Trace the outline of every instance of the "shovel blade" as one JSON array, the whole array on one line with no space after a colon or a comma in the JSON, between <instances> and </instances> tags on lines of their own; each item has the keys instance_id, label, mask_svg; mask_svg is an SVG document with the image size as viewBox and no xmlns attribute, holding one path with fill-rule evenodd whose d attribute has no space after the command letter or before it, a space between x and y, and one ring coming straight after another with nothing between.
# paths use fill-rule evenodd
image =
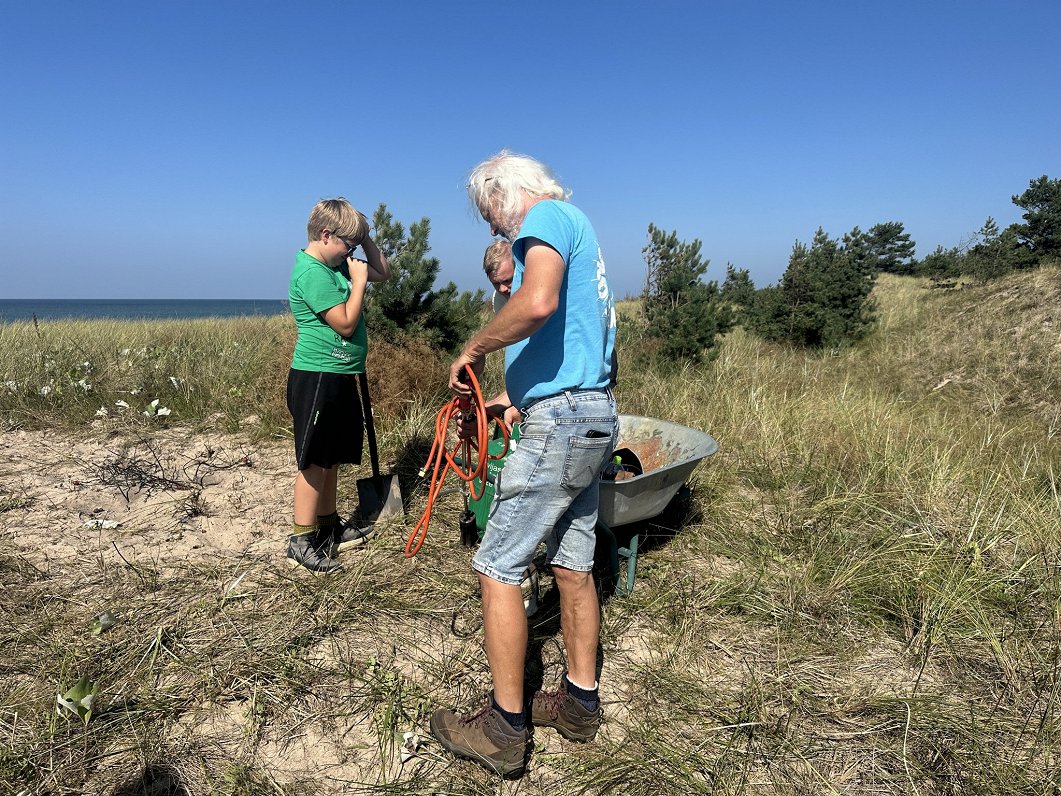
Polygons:
<instances>
[{"instance_id":1,"label":"shovel blade","mask_svg":"<svg viewBox=\"0 0 1061 796\"><path fill-rule=\"evenodd\" d=\"M404 511L398 481L394 476L389 475L385 476L381 475L377 477L358 479L356 483L359 503L359 510L362 522L366 524L373 524L379 521L402 515Z\"/></svg>"}]
</instances>

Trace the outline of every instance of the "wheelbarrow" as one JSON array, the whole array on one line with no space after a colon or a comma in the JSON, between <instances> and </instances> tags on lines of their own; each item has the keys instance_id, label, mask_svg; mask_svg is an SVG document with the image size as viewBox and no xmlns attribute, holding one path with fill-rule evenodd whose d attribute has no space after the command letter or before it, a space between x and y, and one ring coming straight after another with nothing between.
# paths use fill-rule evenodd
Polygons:
<instances>
[{"instance_id":1,"label":"wheelbarrow","mask_svg":"<svg viewBox=\"0 0 1061 796\"><path fill-rule=\"evenodd\" d=\"M641 473L622 480L601 480L597 528L599 537L610 547L611 571L617 596L629 594L634 588L640 534L634 533L626 545L620 546L613 529L653 518L661 514L689 478L698 463L718 451L718 443L705 432L661 419L632 415L620 415L618 449L626 449L634 453L640 462ZM620 567L620 558L626 563L625 579Z\"/></svg>"},{"instance_id":2,"label":"wheelbarrow","mask_svg":"<svg viewBox=\"0 0 1061 796\"><path fill-rule=\"evenodd\" d=\"M619 415L619 436L616 450L627 449L639 460L641 472L621 480L601 480L600 485L597 533L608 550L616 594L625 595L632 592L635 580L640 534L635 533L625 545L620 546L613 529L653 518L661 514L689 478L698 463L718 450L718 443L705 432L661 419L632 415ZM481 498L469 502L481 537L485 528L494 495L494 482L505 461L500 459L488 463L487 479ZM499 454L503 443L500 439L490 442L490 453ZM626 562L625 577L621 570L620 561Z\"/></svg>"}]
</instances>

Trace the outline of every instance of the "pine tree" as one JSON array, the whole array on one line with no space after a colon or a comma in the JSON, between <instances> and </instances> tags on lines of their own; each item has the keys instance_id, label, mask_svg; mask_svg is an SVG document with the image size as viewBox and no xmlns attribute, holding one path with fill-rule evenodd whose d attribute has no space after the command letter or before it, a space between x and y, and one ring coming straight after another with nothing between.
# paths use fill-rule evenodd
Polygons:
<instances>
[{"instance_id":1,"label":"pine tree","mask_svg":"<svg viewBox=\"0 0 1061 796\"><path fill-rule=\"evenodd\" d=\"M742 315L753 303L755 299L755 287L747 269L736 269L731 263L727 263L726 272L726 277L720 289L721 298L731 306L738 315Z\"/></svg>"},{"instance_id":2,"label":"pine tree","mask_svg":"<svg viewBox=\"0 0 1061 796\"><path fill-rule=\"evenodd\" d=\"M880 269L877 256L873 250L873 243L870 237L856 225L851 231L843 236L842 245L851 255L865 273L875 275Z\"/></svg>"},{"instance_id":3,"label":"pine tree","mask_svg":"<svg viewBox=\"0 0 1061 796\"><path fill-rule=\"evenodd\" d=\"M869 259L877 270L889 273L904 275L912 274L914 270L914 260L915 244L904 230L903 222L884 222L871 227L866 237Z\"/></svg>"},{"instance_id":4,"label":"pine tree","mask_svg":"<svg viewBox=\"0 0 1061 796\"><path fill-rule=\"evenodd\" d=\"M648 228L649 241L643 252L647 267L646 289L642 298L648 334L658 342L657 354L661 361L673 363L682 360L700 361L712 358L717 337L729 330L733 324L731 310L722 299L716 282L703 283L702 278L709 263L700 259L701 241L686 242L678 240L676 232L667 233L651 224Z\"/></svg>"},{"instance_id":5,"label":"pine tree","mask_svg":"<svg viewBox=\"0 0 1061 796\"><path fill-rule=\"evenodd\" d=\"M1019 235L1020 225L1011 225L1000 232L997 224L992 217L988 217L982 227L975 233L974 242L962 260L962 272L982 281L994 279L1016 270L1037 266L1039 258L1031 249L1021 244Z\"/></svg>"},{"instance_id":6,"label":"pine tree","mask_svg":"<svg viewBox=\"0 0 1061 796\"><path fill-rule=\"evenodd\" d=\"M1030 181L1028 189L1021 195L1012 197L1012 202L1025 211L1023 215L1026 224L1016 226L1015 230L1022 244L1031 249L1040 261L1044 257L1061 257L1061 179L1052 180L1045 175L1035 180Z\"/></svg>"},{"instance_id":7,"label":"pine tree","mask_svg":"<svg viewBox=\"0 0 1061 796\"><path fill-rule=\"evenodd\" d=\"M458 293L456 285L450 282L440 290L432 289L440 267L438 259L426 257L429 251L430 220L425 217L411 225L407 236L402 224L394 220L384 204L380 204L373 216L374 240L382 253L387 257L392 274L389 281L371 284L366 301L366 321L373 333L393 337L404 333L421 336L441 348L452 350L468 338L480 324L485 294L483 290Z\"/></svg>"},{"instance_id":8,"label":"pine tree","mask_svg":"<svg viewBox=\"0 0 1061 796\"><path fill-rule=\"evenodd\" d=\"M823 346L834 347L860 338L868 332L874 320L874 306L869 297L874 283L874 276L861 260L862 254L855 242L850 250L818 228L810 248L798 241L794 245L788 266L779 284L759 291L750 319L751 329L766 339L811 347Z\"/></svg>"}]
</instances>

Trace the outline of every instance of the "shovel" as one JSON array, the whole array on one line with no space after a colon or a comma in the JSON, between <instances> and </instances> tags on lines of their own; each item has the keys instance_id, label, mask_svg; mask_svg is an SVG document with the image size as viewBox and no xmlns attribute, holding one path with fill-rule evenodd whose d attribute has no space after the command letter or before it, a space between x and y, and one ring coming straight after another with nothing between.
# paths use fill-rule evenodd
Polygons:
<instances>
[{"instance_id":1,"label":"shovel","mask_svg":"<svg viewBox=\"0 0 1061 796\"><path fill-rule=\"evenodd\" d=\"M359 373L359 390L368 442L373 477L358 479L356 483L359 502L359 511L362 522L369 526L378 522L403 513L403 504L397 479L392 475L380 475L378 451L366 373Z\"/></svg>"}]
</instances>

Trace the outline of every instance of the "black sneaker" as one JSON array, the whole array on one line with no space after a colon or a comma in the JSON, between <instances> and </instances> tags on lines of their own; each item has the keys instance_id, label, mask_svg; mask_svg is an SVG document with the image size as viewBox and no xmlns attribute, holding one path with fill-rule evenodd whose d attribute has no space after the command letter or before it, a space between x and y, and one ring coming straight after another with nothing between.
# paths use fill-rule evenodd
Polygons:
<instances>
[{"instance_id":1,"label":"black sneaker","mask_svg":"<svg viewBox=\"0 0 1061 796\"><path fill-rule=\"evenodd\" d=\"M363 545L375 535L375 527L371 525L359 528L348 523L337 526L332 530L331 541L333 556L344 550L349 549Z\"/></svg>"},{"instance_id":2,"label":"black sneaker","mask_svg":"<svg viewBox=\"0 0 1061 796\"><path fill-rule=\"evenodd\" d=\"M289 536L287 555L289 566L301 566L312 572L321 574L334 572L342 570L341 565L329 556L327 548L330 540L317 532Z\"/></svg>"},{"instance_id":3,"label":"black sneaker","mask_svg":"<svg viewBox=\"0 0 1061 796\"><path fill-rule=\"evenodd\" d=\"M474 761L488 770L504 778L517 778L524 775L530 731L529 725L517 731L494 709L491 695L487 695L485 703L480 709L469 714L459 715L453 711L444 709L436 710L430 720L431 733L445 749L457 756Z\"/></svg>"},{"instance_id":4,"label":"black sneaker","mask_svg":"<svg viewBox=\"0 0 1061 796\"><path fill-rule=\"evenodd\" d=\"M596 735L602 720L602 711L600 707L593 711L586 709L581 702L569 694L562 682L558 689L551 691L539 691L533 696L531 708L531 722L536 727L549 727L555 729L566 739L578 742L592 741Z\"/></svg>"}]
</instances>

